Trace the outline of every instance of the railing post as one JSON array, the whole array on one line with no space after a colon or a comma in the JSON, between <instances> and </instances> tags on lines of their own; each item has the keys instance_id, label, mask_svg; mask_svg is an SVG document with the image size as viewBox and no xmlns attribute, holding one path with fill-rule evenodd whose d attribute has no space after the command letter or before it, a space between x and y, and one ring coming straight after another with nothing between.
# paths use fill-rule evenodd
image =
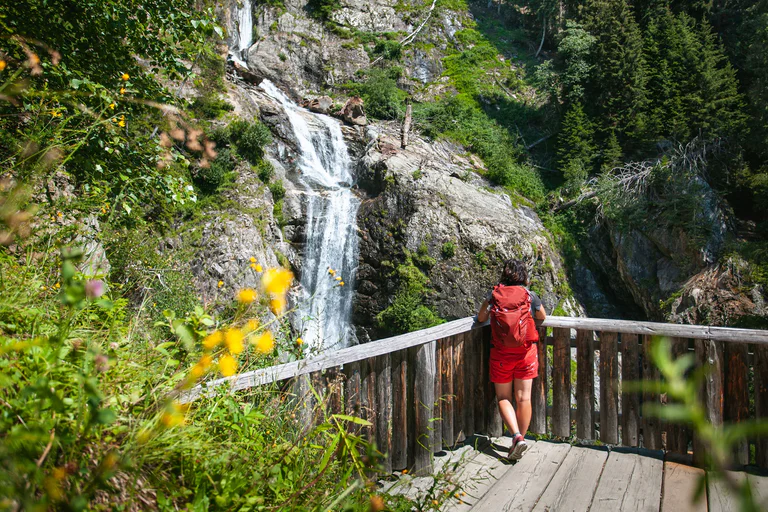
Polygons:
<instances>
[{"instance_id":1,"label":"railing post","mask_svg":"<svg viewBox=\"0 0 768 512\"><path fill-rule=\"evenodd\" d=\"M570 328L553 328L554 341L553 354L553 398L552 421L552 429L555 436L570 437L570 413L571 381L571 361Z\"/></svg>"},{"instance_id":2,"label":"railing post","mask_svg":"<svg viewBox=\"0 0 768 512\"><path fill-rule=\"evenodd\" d=\"M474 413L475 409L474 398L474 390L475 384L479 376L477 373L477 364L479 361L475 345L476 339L471 331L464 333L464 415L464 429L465 437L471 437L475 432L475 426Z\"/></svg>"},{"instance_id":3,"label":"railing post","mask_svg":"<svg viewBox=\"0 0 768 512\"><path fill-rule=\"evenodd\" d=\"M725 354L725 388L724 419L729 422L737 423L749 420L749 391L748 380L749 376L748 355L748 343L726 343L724 348ZM738 464L746 466L749 462L749 441L745 438L734 447L734 461Z\"/></svg>"},{"instance_id":4,"label":"railing post","mask_svg":"<svg viewBox=\"0 0 768 512\"><path fill-rule=\"evenodd\" d=\"M442 396L440 397L442 404L442 439L445 446L453 446L455 441L453 425L454 411L454 392L453 369L453 337L441 339L437 348L441 351L440 363L441 361L441 388Z\"/></svg>"},{"instance_id":5,"label":"railing post","mask_svg":"<svg viewBox=\"0 0 768 512\"><path fill-rule=\"evenodd\" d=\"M378 449L385 457L382 463L384 473L389 475L392 471L392 437L391 430L392 408L392 385L390 361L390 354L376 356L374 363L376 371L376 387L375 391L376 417L376 440Z\"/></svg>"},{"instance_id":6,"label":"railing post","mask_svg":"<svg viewBox=\"0 0 768 512\"><path fill-rule=\"evenodd\" d=\"M488 360L490 359L491 339L490 326L485 326L483 334L484 345L483 346L483 357L486 362L485 383L486 383L485 390L487 398L486 428L487 434L491 437L500 437L503 433L503 426L501 417L498 408L494 384L490 381ZM534 390L536 381L534 379Z\"/></svg>"},{"instance_id":7,"label":"railing post","mask_svg":"<svg viewBox=\"0 0 768 512\"><path fill-rule=\"evenodd\" d=\"M488 378L488 360L485 355L485 342L483 329L479 328L472 331L472 346L475 353L476 363L475 368L477 373L474 382L474 388L470 396L474 406L474 432L487 433L486 424L486 402L487 398L485 392L486 387L485 383Z\"/></svg>"},{"instance_id":8,"label":"railing post","mask_svg":"<svg viewBox=\"0 0 768 512\"><path fill-rule=\"evenodd\" d=\"M442 392L442 350L443 340L435 340L435 366L434 389L434 413L435 419L433 423L432 438L433 452L438 452L442 450L443 443L442 438L443 407Z\"/></svg>"},{"instance_id":9,"label":"railing post","mask_svg":"<svg viewBox=\"0 0 768 512\"><path fill-rule=\"evenodd\" d=\"M688 455L688 447L690 436L690 430L687 424L679 423L672 423L664 421L666 433L667 450L684 455ZM689 343L687 339L676 338L672 338L671 347L673 359L687 353Z\"/></svg>"},{"instance_id":10,"label":"railing post","mask_svg":"<svg viewBox=\"0 0 768 512\"><path fill-rule=\"evenodd\" d=\"M658 450L662 448L661 437L660 421L657 416L649 414L643 408L642 413L642 425L643 447L652 450ZM649 335L642 335L643 352L642 363L642 378L644 382L652 383L658 381L660 377L659 371L654 364L651 358L651 345L654 339ZM652 391L643 390L643 398L642 407L653 404L655 405L660 403L659 394Z\"/></svg>"},{"instance_id":11,"label":"railing post","mask_svg":"<svg viewBox=\"0 0 768 512\"><path fill-rule=\"evenodd\" d=\"M768 344L754 344L754 372L755 380L754 384L756 419L768 420ZM768 468L768 436L762 436L756 439L756 466L763 468Z\"/></svg>"},{"instance_id":12,"label":"railing post","mask_svg":"<svg viewBox=\"0 0 768 512\"><path fill-rule=\"evenodd\" d=\"M532 419L530 429L531 433L542 434L547 434L546 414L547 400L547 352L546 347L547 335L547 328L542 326L538 328L539 334L539 341L537 345L539 366L538 377L533 380L531 402L532 400Z\"/></svg>"},{"instance_id":13,"label":"railing post","mask_svg":"<svg viewBox=\"0 0 768 512\"><path fill-rule=\"evenodd\" d=\"M344 364L343 372L346 378L345 387L345 414L357 417L361 417L360 389L361 385L360 366L359 362ZM355 432L359 431L359 426L351 422L346 426L350 432Z\"/></svg>"},{"instance_id":14,"label":"railing post","mask_svg":"<svg viewBox=\"0 0 768 512\"><path fill-rule=\"evenodd\" d=\"M577 350L577 389L576 393L577 407L577 438L591 440L595 438L595 431L594 404L595 400L594 385L595 370L594 365L594 350L593 341L594 333L590 330L578 330L576 338Z\"/></svg>"},{"instance_id":15,"label":"railing post","mask_svg":"<svg viewBox=\"0 0 768 512\"><path fill-rule=\"evenodd\" d=\"M600 335L600 440L607 444L618 444L618 395L617 391L618 361L617 333L602 331Z\"/></svg>"},{"instance_id":16,"label":"railing post","mask_svg":"<svg viewBox=\"0 0 768 512\"><path fill-rule=\"evenodd\" d=\"M697 362L699 367L709 367L700 392L705 408L705 413L708 421L715 426L721 426L723 422L723 348L720 342L699 339L694 341ZM694 435L693 444L693 455L694 463L701 466L707 462L707 448L699 438Z\"/></svg>"},{"instance_id":17,"label":"railing post","mask_svg":"<svg viewBox=\"0 0 768 512\"><path fill-rule=\"evenodd\" d=\"M466 436L465 421L465 413L464 409L465 405L465 336L463 332L454 336L453 349L453 367L454 387L453 391L455 396L454 407L454 430L455 442L463 442Z\"/></svg>"},{"instance_id":18,"label":"railing post","mask_svg":"<svg viewBox=\"0 0 768 512\"><path fill-rule=\"evenodd\" d=\"M408 382L408 373L407 350L402 350L391 354L391 374L393 410L392 419L392 446L391 465L394 470L400 470L406 468L408 463L408 422L407 418L408 402L407 386Z\"/></svg>"},{"instance_id":19,"label":"railing post","mask_svg":"<svg viewBox=\"0 0 768 512\"><path fill-rule=\"evenodd\" d=\"M639 410L639 396L637 392L622 392L622 445L634 447L639 446L639 429L640 425ZM638 334L621 334L622 366L622 383L629 382L634 384L638 382L640 378Z\"/></svg>"},{"instance_id":20,"label":"railing post","mask_svg":"<svg viewBox=\"0 0 768 512\"><path fill-rule=\"evenodd\" d=\"M433 471L432 457L434 448L433 443L434 438L432 434L434 413L434 380L436 375L435 360L435 353L436 343L433 341L414 348L409 352L415 368L414 375L414 429L415 442L413 446L414 454L413 474L418 475L431 475Z\"/></svg>"}]
</instances>

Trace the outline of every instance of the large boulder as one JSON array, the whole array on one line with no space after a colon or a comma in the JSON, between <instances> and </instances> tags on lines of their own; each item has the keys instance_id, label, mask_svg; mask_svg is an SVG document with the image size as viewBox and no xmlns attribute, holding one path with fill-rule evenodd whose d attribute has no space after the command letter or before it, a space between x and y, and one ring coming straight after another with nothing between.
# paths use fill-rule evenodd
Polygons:
<instances>
[{"instance_id":1,"label":"large boulder","mask_svg":"<svg viewBox=\"0 0 768 512\"><path fill-rule=\"evenodd\" d=\"M361 97L355 96L351 97L353 98L349 98L343 107L336 115L348 123L359 126L365 126L367 123L367 119L363 107L364 102Z\"/></svg>"},{"instance_id":2,"label":"large boulder","mask_svg":"<svg viewBox=\"0 0 768 512\"><path fill-rule=\"evenodd\" d=\"M518 258L527 262L531 272L531 288L540 294L547 310L570 314L582 313L581 307L570 292L560 258L552 243L551 237L532 208L519 198L513 202L509 196L475 173L471 158L465 158L466 148L444 141L427 142L415 134L406 150L399 147L399 125L378 123L374 128L369 127L369 149L358 165L358 184L369 194L359 210L360 258L353 322L368 329L370 337L379 335L375 327L375 316L388 306L399 285L396 268L410 257L428 278L430 291L425 302L444 318L458 318L474 314L487 293L499 278L503 262L510 258Z\"/></svg>"},{"instance_id":3,"label":"large boulder","mask_svg":"<svg viewBox=\"0 0 768 512\"><path fill-rule=\"evenodd\" d=\"M315 97L317 98L305 99L301 102L301 106L313 112L324 114L329 114L333 106L333 99L328 96Z\"/></svg>"}]
</instances>

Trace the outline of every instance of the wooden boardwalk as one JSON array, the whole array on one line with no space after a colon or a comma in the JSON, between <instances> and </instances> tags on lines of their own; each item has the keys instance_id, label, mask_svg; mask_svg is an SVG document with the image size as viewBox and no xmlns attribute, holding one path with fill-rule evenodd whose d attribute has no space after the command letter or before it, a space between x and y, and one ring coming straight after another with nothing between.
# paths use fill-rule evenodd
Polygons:
<instances>
[{"instance_id":1,"label":"wooden boardwalk","mask_svg":"<svg viewBox=\"0 0 768 512\"><path fill-rule=\"evenodd\" d=\"M531 447L520 462L511 465L502 460L511 439L477 437L468 440L475 443L477 450L466 447L436 457L436 470L445 481L460 486L461 492L441 504L440 509L447 511L576 511L661 511L666 512L705 511L739 511L738 503L722 481L710 478L701 499L694 501L694 495L706 472L694 467L665 459L664 452L638 448L615 448L575 446L563 443L529 441ZM402 477L399 482L390 488L390 492L403 493L415 498L432 488L432 477ZM756 501L768 511L768 475L734 471L733 476L738 480L749 478Z\"/></svg>"}]
</instances>

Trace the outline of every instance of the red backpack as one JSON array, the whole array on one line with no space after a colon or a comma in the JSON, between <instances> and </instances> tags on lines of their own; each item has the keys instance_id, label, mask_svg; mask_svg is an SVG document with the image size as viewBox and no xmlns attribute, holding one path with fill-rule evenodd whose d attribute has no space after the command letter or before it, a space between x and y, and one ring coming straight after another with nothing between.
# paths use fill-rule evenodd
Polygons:
<instances>
[{"instance_id":1,"label":"red backpack","mask_svg":"<svg viewBox=\"0 0 768 512\"><path fill-rule=\"evenodd\" d=\"M493 306L490 312L492 339L493 344L498 347L522 347L526 343L529 325L532 321L531 310L531 297L527 289L522 286L508 286L500 284L493 288L492 294Z\"/></svg>"}]
</instances>

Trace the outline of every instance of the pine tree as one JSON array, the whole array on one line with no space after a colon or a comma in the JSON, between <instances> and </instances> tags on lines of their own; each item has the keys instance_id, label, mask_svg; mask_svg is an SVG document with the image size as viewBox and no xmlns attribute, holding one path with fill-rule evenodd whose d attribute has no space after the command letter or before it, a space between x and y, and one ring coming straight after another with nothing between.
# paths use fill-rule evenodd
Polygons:
<instances>
[{"instance_id":1,"label":"pine tree","mask_svg":"<svg viewBox=\"0 0 768 512\"><path fill-rule=\"evenodd\" d=\"M594 126L587 116L580 101L572 103L563 120L558 140L558 152L560 168L568 182L577 182L586 179L592 169L596 150L594 140Z\"/></svg>"},{"instance_id":2,"label":"pine tree","mask_svg":"<svg viewBox=\"0 0 768 512\"><path fill-rule=\"evenodd\" d=\"M646 109L646 92L647 72L640 29L626 0L592 0L586 5L585 27L597 40L591 53L594 69L587 90L586 97L590 99L590 109L594 119L599 120L602 130L614 129L619 139L633 139L644 131L644 113Z\"/></svg>"},{"instance_id":3,"label":"pine tree","mask_svg":"<svg viewBox=\"0 0 768 512\"><path fill-rule=\"evenodd\" d=\"M615 133L612 129L603 145L603 148L601 152L601 171L604 172L609 171L616 167L620 166L622 162L622 150Z\"/></svg>"}]
</instances>

